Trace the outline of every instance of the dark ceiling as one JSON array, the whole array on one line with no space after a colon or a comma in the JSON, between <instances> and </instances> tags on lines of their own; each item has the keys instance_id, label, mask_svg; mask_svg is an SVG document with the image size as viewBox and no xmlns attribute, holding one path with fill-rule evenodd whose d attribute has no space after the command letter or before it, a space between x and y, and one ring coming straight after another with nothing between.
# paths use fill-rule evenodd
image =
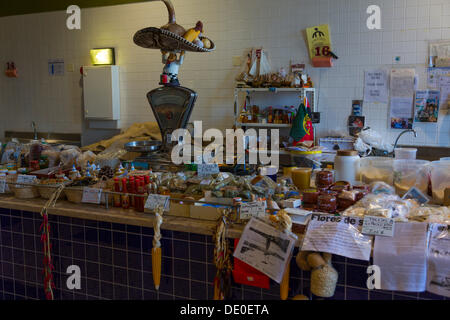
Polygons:
<instances>
[{"instance_id":1,"label":"dark ceiling","mask_svg":"<svg viewBox=\"0 0 450 320\"><path fill-rule=\"evenodd\" d=\"M0 16L8 16L51 11L66 10L69 5L78 5L81 9L91 7L107 6L149 1L147 0L13 0L2 0L0 3Z\"/></svg>"}]
</instances>

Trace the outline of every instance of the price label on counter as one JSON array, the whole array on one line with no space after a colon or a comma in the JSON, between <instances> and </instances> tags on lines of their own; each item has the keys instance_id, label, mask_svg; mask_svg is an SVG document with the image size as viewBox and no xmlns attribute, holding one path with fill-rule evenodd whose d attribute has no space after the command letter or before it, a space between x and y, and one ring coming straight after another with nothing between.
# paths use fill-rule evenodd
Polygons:
<instances>
[{"instance_id":1,"label":"price label on counter","mask_svg":"<svg viewBox=\"0 0 450 320\"><path fill-rule=\"evenodd\" d=\"M19 174L17 178L16 182L22 184L32 184L36 182L37 176L31 175L27 175ZM22 187L19 185L17 185L17 187Z\"/></svg>"},{"instance_id":2,"label":"price label on counter","mask_svg":"<svg viewBox=\"0 0 450 320\"><path fill-rule=\"evenodd\" d=\"M85 203L99 204L101 203L101 199L102 189L92 188L84 187L83 190L82 202Z\"/></svg>"},{"instance_id":3,"label":"price label on counter","mask_svg":"<svg viewBox=\"0 0 450 320\"><path fill-rule=\"evenodd\" d=\"M155 210L158 206L163 206L165 211L168 211L170 207L170 196L164 195L154 194L150 194L147 199L144 207L149 210Z\"/></svg>"},{"instance_id":4,"label":"price label on counter","mask_svg":"<svg viewBox=\"0 0 450 320\"><path fill-rule=\"evenodd\" d=\"M255 201L253 202L245 202L241 204L240 213L240 219L243 220L249 219L252 217L260 217L265 216L266 212L266 202L264 201Z\"/></svg>"},{"instance_id":5,"label":"price label on counter","mask_svg":"<svg viewBox=\"0 0 450 320\"><path fill-rule=\"evenodd\" d=\"M219 173L220 171L217 163L213 163L211 164L198 164L197 167L197 171L199 176L205 176Z\"/></svg>"},{"instance_id":6,"label":"price label on counter","mask_svg":"<svg viewBox=\"0 0 450 320\"><path fill-rule=\"evenodd\" d=\"M1 194L5 193L6 185L6 179L4 178L0 178L0 194Z\"/></svg>"},{"instance_id":7,"label":"price label on counter","mask_svg":"<svg viewBox=\"0 0 450 320\"><path fill-rule=\"evenodd\" d=\"M391 237L394 235L394 231L395 223L394 219L390 218L381 217L373 216L365 216L363 222L362 233L368 235L386 236Z\"/></svg>"}]
</instances>

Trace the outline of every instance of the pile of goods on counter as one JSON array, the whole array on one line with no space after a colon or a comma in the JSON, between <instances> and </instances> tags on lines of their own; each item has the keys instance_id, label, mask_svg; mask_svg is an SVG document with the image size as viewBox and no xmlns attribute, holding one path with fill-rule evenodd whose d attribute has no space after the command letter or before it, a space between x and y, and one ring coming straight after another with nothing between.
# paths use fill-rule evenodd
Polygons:
<instances>
[{"instance_id":1,"label":"pile of goods on counter","mask_svg":"<svg viewBox=\"0 0 450 320\"><path fill-rule=\"evenodd\" d=\"M411 241L416 249L419 237L409 240L408 232L426 233L429 224L436 241L449 235L440 236L450 223L450 209L447 202L450 179L450 161L395 160L388 158L363 158L358 166L351 172L337 162L334 170L299 167L288 167L279 172L270 166L260 166L255 174L241 175L221 171L222 166L214 164L200 164L180 165L176 171L136 170L133 161L122 161L112 158L102 159L90 151L83 152L75 146L50 146L40 143L28 145L10 144L3 151L0 169L0 193L11 194L20 199L44 198L51 202L65 198L72 203L94 204L138 212L156 214L154 222L157 236L152 253L152 264L156 270L161 269L160 228L167 216L177 216L218 222L215 238L217 247L216 265L219 271L215 283L215 298L226 299L229 293L224 286L232 275L236 282L267 288L270 278L280 283L280 296L286 300L289 290L289 262L295 245L301 248L296 260L300 269L311 272L311 292L318 297L333 297L339 275L331 263L332 253L354 259L369 260L372 252L376 263L383 264L382 256L396 244L386 240ZM235 250L232 257L225 240L227 229L233 224L246 224L241 238L235 242ZM400 282L381 286L388 290L424 291L423 282L406 290ZM431 277L443 277L438 268ZM437 289L427 289L442 295L440 284ZM158 287L159 277L155 272L155 286ZM394 266L384 264L385 271ZM307 299L299 294L295 299ZM257 270L247 269L247 264ZM374 244L383 242L383 247ZM434 263L441 265L439 258ZM425 256L424 265L429 261Z\"/></svg>"}]
</instances>

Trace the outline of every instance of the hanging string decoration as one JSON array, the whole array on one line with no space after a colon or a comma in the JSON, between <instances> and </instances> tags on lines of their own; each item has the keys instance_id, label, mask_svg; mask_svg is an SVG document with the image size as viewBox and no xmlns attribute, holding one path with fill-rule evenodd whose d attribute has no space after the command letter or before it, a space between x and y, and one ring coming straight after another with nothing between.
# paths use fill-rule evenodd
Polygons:
<instances>
[{"instance_id":1,"label":"hanging string decoration","mask_svg":"<svg viewBox=\"0 0 450 320\"><path fill-rule=\"evenodd\" d=\"M231 274L232 270L231 255L231 250L228 242L226 238L226 233L229 222L229 217L231 213L231 208L227 208L222 210L222 215L213 237L215 243L214 256L214 263L217 271L214 280L214 300L223 300L231 296Z\"/></svg>"},{"instance_id":2,"label":"hanging string decoration","mask_svg":"<svg viewBox=\"0 0 450 320\"><path fill-rule=\"evenodd\" d=\"M49 207L55 206L56 202L59 197L65 186L64 184L61 184L53 193L45 204L40 213L42 217L43 221L41 225L39 230L41 233L41 241L43 245L43 252L44 256L43 263L44 287L45 295L47 300L54 300L53 288L54 290L55 288L52 271L55 269L53 263L51 256L51 249L52 247L50 241L50 226L48 220L48 213L47 211Z\"/></svg>"}]
</instances>

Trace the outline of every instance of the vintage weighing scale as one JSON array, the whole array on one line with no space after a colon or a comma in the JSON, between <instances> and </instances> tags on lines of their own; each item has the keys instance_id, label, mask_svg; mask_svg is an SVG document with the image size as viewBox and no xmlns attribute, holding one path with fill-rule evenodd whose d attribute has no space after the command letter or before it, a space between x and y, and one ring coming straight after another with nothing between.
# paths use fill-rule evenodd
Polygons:
<instances>
[{"instance_id":1,"label":"vintage weighing scale","mask_svg":"<svg viewBox=\"0 0 450 320\"><path fill-rule=\"evenodd\" d=\"M194 43L183 38L186 30L176 23L174 8L170 0L162 0L168 9L169 17L169 22L160 28L150 27L137 31L133 39L134 43L144 48L161 50L165 64L161 78L161 86L148 92L147 97L161 132L162 141L135 141L124 145L127 151L142 153L140 157L136 158L135 163L146 163L155 170L163 170L173 165L170 157L173 144L171 138L173 131L179 128L186 128L198 94L189 88L180 86L178 79L178 70L184 59L184 52L212 52L215 48L214 43L209 39L201 35ZM203 46L203 42L208 43L208 47Z\"/></svg>"}]
</instances>

